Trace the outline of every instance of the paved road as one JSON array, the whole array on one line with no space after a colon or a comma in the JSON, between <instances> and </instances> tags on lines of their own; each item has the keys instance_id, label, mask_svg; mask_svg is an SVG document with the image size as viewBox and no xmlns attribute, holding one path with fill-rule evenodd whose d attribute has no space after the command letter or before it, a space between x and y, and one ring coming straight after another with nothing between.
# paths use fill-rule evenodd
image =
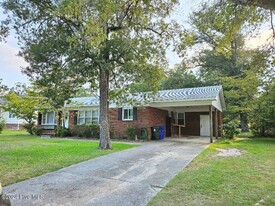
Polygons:
<instances>
[{"instance_id":1,"label":"paved road","mask_svg":"<svg viewBox=\"0 0 275 206\"><path fill-rule=\"evenodd\" d=\"M81 205L104 206L113 205L111 206L146 205L150 199L160 191L175 175L192 161L202 150L208 146L209 138L201 138L192 139L172 139L159 142L155 141L145 143L140 147L123 151L93 159L53 172L34 178L5 187L4 190L10 197L13 205L20 206L40 206L51 206L55 205L62 206L76 206Z\"/></svg>"}]
</instances>

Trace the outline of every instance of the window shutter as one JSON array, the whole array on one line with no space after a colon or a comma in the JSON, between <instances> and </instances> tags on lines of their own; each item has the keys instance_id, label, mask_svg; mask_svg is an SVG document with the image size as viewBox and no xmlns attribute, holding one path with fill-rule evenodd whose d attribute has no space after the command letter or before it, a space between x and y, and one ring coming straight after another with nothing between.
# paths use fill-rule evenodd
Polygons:
<instances>
[{"instance_id":1,"label":"window shutter","mask_svg":"<svg viewBox=\"0 0 275 206\"><path fill-rule=\"evenodd\" d=\"M118 108L118 120L122 120L122 108Z\"/></svg>"},{"instance_id":2,"label":"window shutter","mask_svg":"<svg viewBox=\"0 0 275 206\"><path fill-rule=\"evenodd\" d=\"M133 107L133 120L137 120L137 107Z\"/></svg>"},{"instance_id":3,"label":"window shutter","mask_svg":"<svg viewBox=\"0 0 275 206\"><path fill-rule=\"evenodd\" d=\"M42 123L42 113L40 111L38 114L38 120L37 121L38 125L41 125Z\"/></svg>"}]
</instances>

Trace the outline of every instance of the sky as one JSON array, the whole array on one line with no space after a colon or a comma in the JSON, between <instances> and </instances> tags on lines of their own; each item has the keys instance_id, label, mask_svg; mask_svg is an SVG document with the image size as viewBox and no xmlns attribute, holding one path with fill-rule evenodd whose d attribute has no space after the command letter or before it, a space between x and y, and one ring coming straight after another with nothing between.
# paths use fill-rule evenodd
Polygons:
<instances>
[{"instance_id":1,"label":"sky","mask_svg":"<svg viewBox=\"0 0 275 206\"><path fill-rule=\"evenodd\" d=\"M17 41L12 34L6 39L6 42L0 42L0 77L3 81L2 83L10 87L14 87L17 82L28 83L28 79L25 75L21 73L21 68L27 66L27 63L22 58L17 55L19 51L19 46L17 45ZM180 24L186 25L186 23L190 14L194 9L198 8L202 0L180 0L180 6L176 7L171 17L172 19L176 19ZM170 66L174 66L173 65L181 62L181 59L171 48L167 50L167 58ZM0 7L0 21L4 19L5 15L4 16L3 11ZM261 44L262 39L260 38L256 40L257 44ZM250 41L251 46L255 45L255 39ZM269 35L268 31L264 31L264 35Z\"/></svg>"},{"instance_id":2,"label":"sky","mask_svg":"<svg viewBox=\"0 0 275 206\"><path fill-rule=\"evenodd\" d=\"M19 51L19 47L16 40L12 34L5 40L8 42L0 42L0 79L2 79L4 84L12 87L18 82L28 83L28 79L25 75L21 73L21 68L27 66L27 64L24 59L18 56L17 55ZM183 23L187 20L188 14L189 16L191 9L199 6L201 0L180 0L180 6L176 7L174 12L171 18L176 19L179 23ZM170 66L181 62L181 60L175 52L172 52L172 48L167 51L167 55L168 61ZM4 20L5 16L2 9L0 7L0 20Z\"/></svg>"}]
</instances>

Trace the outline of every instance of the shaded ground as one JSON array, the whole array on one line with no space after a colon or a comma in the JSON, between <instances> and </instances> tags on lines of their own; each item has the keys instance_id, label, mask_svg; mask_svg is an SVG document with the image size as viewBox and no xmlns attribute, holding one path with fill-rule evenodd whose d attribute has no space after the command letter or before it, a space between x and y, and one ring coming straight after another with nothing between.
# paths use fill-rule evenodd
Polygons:
<instances>
[{"instance_id":1,"label":"shaded ground","mask_svg":"<svg viewBox=\"0 0 275 206\"><path fill-rule=\"evenodd\" d=\"M114 150L108 151L98 150L98 142L73 140L53 139L43 139L25 134L20 131L4 131L0 136L0 180L3 186L7 185L47 173L74 164L97 157L137 146L132 144L115 143L113 144Z\"/></svg>"}]
</instances>

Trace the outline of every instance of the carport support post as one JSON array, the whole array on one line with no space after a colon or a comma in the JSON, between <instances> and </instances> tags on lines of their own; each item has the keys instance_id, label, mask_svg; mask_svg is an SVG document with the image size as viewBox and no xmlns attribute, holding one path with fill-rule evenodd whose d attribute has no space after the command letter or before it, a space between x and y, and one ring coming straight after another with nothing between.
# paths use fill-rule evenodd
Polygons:
<instances>
[{"instance_id":1,"label":"carport support post","mask_svg":"<svg viewBox=\"0 0 275 206\"><path fill-rule=\"evenodd\" d=\"M215 136L217 140L218 138L218 111L215 107Z\"/></svg>"},{"instance_id":2,"label":"carport support post","mask_svg":"<svg viewBox=\"0 0 275 206\"><path fill-rule=\"evenodd\" d=\"M212 109L212 105L210 105L209 108L209 119L210 123L209 121L210 129L210 143L213 143L213 118Z\"/></svg>"}]
</instances>

